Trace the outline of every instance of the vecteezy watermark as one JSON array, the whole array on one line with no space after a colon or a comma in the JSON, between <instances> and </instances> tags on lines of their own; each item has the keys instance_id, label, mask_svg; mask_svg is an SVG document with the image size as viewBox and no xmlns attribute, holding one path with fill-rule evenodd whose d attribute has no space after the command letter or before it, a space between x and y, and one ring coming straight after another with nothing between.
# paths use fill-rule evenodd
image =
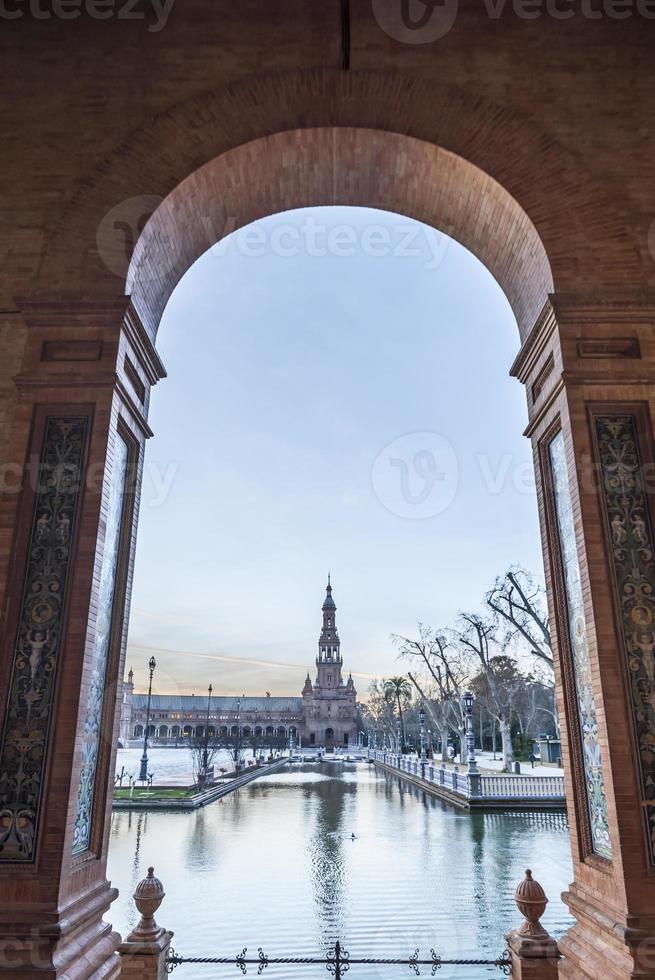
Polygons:
<instances>
[{"instance_id":1,"label":"vecteezy watermark","mask_svg":"<svg viewBox=\"0 0 655 980\"><path fill-rule=\"evenodd\" d=\"M374 15L381 28L392 38L406 44L426 44L438 40L448 33L453 26L458 12L459 0L372 0Z\"/></svg>"},{"instance_id":2,"label":"vecteezy watermark","mask_svg":"<svg viewBox=\"0 0 655 980\"><path fill-rule=\"evenodd\" d=\"M127 275L134 247L148 220L162 201L162 197L155 195L138 195L122 201L109 210L101 220L96 233L96 245L99 257L111 272L124 279Z\"/></svg>"},{"instance_id":3,"label":"vecteezy watermark","mask_svg":"<svg viewBox=\"0 0 655 980\"><path fill-rule=\"evenodd\" d=\"M520 19L529 21L544 17L562 21L578 16L588 20L610 19L621 20L636 16L649 20L655 20L655 0L481 0L481 6L490 20L497 20L505 14L512 14ZM459 0L372 0L373 12L380 27L392 38L406 44L427 44L443 38L454 25L458 12Z\"/></svg>"},{"instance_id":4,"label":"vecteezy watermark","mask_svg":"<svg viewBox=\"0 0 655 980\"><path fill-rule=\"evenodd\" d=\"M57 20L72 21L84 16L97 20L105 20L112 19L130 21L147 21L147 32L157 33L165 27L173 7L175 0L0 0L0 19L14 20L26 17L36 20Z\"/></svg>"},{"instance_id":5,"label":"vecteezy watermark","mask_svg":"<svg viewBox=\"0 0 655 980\"><path fill-rule=\"evenodd\" d=\"M394 515L405 518L422 520L434 517L444 512L452 502L457 492L459 473L458 460L452 445L444 436L434 432L417 432L404 435L389 443L377 456L372 466L371 477L373 490L380 503Z\"/></svg>"},{"instance_id":6,"label":"vecteezy watermark","mask_svg":"<svg viewBox=\"0 0 655 980\"><path fill-rule=\"evenodd\" d=\"M197 217L196 226L201 236L198 252L208 251L212 257L221 258L234 251L245 258L260 258L270 254L283 259L304 256L312 258L333 257L339 259L361 255L374 258L412 259L419 262L426 271L434 271L440 267L453 238L449 237L450 228L440 231L414 220L400 218L392 223L377 221L357 223L323 221L309 210L300 221L281 220L276 216L241 227L234 216L217 221L214 216L205 214ZM97 229L96 244L98 255L109 270L122 278L127 277L134 249L149 219L163 200L155 195L139 195L120 202L105 214ZM157 261L138 269L139 281L160 275L162 262L174 263L176 249L182 241L182 234L178 243L173 235L159 233L156 241Z\"/></svg>"},{"instance_id":7,"label":"vecteezy watermark","mask_svg":"<svg viewBox=\"0 0 655 980\"><path fill-rule=\"evenodd\" d=\"M392 224L373 222L361 226L344 222L332 224L318 220L315 214L309 213L299 224L287 221L268 221L251 224L230 234L228 229L206 229L217 244L212 247L211 254L219 256L234 248L242 255L255 258L270 254L284 258L292 258L303 255L313 258L333 257L347 258L359 255L375 258L393 257L423 260L424 269L432 271L438 268L452 239L446 234L413 220L400 219Z\"/></svg>"},{"instance_id":8,"label":"vecteezy watermark","mask_svg":"<svg viewBox=\"0 0 655 980\"><path fill-rule=\"evenodd\" d=\"M55 468L43 465L38 455L32 453L25 464L17 462L5 462L0 465L0 495L16 495L27 489L39 493L52 486L65 486L67 491L84 489L89 492L98 493L102 490L105 477L105 463L100 461L92 464L83 470L72 464L63 464ZM140 490L141 507L157 508L163 506L168 499L179 471L179 463L171 461L162 464L146 459L143 468L143 481ZM44 534L50 530L46 523L49 518L47 514L39 517L41 530ZM133 492L139 488L128 485L128 491Z\"/></svg>"}]
</instances>

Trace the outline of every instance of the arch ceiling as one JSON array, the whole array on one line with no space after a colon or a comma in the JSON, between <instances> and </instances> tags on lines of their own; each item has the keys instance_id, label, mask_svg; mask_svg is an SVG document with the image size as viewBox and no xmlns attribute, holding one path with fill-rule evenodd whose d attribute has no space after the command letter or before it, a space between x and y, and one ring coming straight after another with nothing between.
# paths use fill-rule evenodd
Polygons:
<instances>
[{"instance_id":1,"label":"arch ceiling","mask_svg":"<svg viewBox=\"0 0 655 980\"><path fill-rule=\"evenodd\" d=\"M127 291L139 316L147 323L157 322L176 284L193 262L225 235L261 217L299 207L325 205L359 205L400 213L435 227L458 240L485 264L505 291L519 324L529 330L554 286L547 255L533 224L519 205L498 183L467 161L431 144L403 135L366 129L333 127L289 131L255 140L217 157L180 182L152 214L136 244L127 278Z\"/></svg>"},{"instance_id":2,"label":"arch ceiling","mask_svg":"<svg viewBox=\"0 0 655 980\"><path fill-rule=\"evenodd\" d=\"M378 207L417 218L451 235L477 255L500 282L514 310L523 338L532 326L549 291L610 295L630 283L636 288L647 282L652 268L639 231L604 193L602 181L561 144L528 120L463 89L392 72L348 72L318 69L254 77L201 94L145 121L82 181L63 207L44 244L43 257L31 288L37 296L67 295L79 301L113 301L127 294L153 337L164 306L177 281L195 259L223 235L264 215L299 207L334 204Z\"/></svg>"}]
</instances>

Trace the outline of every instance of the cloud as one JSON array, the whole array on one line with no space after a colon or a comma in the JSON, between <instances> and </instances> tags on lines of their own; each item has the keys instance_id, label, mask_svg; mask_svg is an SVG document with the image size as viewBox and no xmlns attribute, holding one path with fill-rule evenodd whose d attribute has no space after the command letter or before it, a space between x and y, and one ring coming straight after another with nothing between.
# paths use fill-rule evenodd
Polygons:
<instances>
[{"instance_id":1,"label":"cloud","mask_svg":"<svg viewBox=\"0 0 655 980\"><path fill-rule=\"evenodd\" d=\"M149 655L158 653L165 656L187 657L235 664L243 667L247 666L278 670L306 671L309 665L305 663L286 663L282 661L275 661L246 657L231 656L222 654L164 647L156 645L133 643L128 643L128 651L133 652L138 651ZM362 672L352 671L353 677L369 680L378 679L381 675Z\"/></svg>"}]
</instances>

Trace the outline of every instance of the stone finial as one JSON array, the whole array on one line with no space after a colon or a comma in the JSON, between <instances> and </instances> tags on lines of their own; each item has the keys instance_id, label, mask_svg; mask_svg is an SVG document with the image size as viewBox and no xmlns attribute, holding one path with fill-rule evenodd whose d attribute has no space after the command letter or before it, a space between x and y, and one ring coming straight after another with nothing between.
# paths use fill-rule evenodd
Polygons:
<instances>
[{"instance_id":1,"label":"stone finial","mask_svg":"<svg viewBox=\"0 0 655 980\"><path fill-rule=\"evenodd\" d=\"M511 975L514 980L558 980L559 973L558 962L560 955L557 943L542 926L539 921L545 910L548 900L541 885L533 879L531 870L527 868L524 880L518 885L514 897L519 911L524 917L524 921L518 929L506 935L511 963Z\"/></svg>"},{"instance_id":2,"label":"stone finial","mask_svg":"<svg viewBox=\"0 0 655 980\"><path fill-rule=\"evenodd\" d=\"M142 941L156 938L162 931L154 919L154 914L160 906L165 896L165 892L161 881L154 876L154 867L149 867L147 876L137 886L133 896L137 908L141 915L140 921L136 928L131 934L129 939Z\"/></svg>"},{"instance_id":3,"label":"stone finial","mask_svg":"<svg viewBox=\"0 0 655 980\"><path fill-rule=\"evenodd\" d=\"M532 873L531 869L526 869L525 878L517 887L514 898L519 911L524 917L524 921L517 931L520 936L536 939L548 938L548 934L539 921L545 911L548 900L541 885L532 878Z\"/></svg>"}]
</instances>

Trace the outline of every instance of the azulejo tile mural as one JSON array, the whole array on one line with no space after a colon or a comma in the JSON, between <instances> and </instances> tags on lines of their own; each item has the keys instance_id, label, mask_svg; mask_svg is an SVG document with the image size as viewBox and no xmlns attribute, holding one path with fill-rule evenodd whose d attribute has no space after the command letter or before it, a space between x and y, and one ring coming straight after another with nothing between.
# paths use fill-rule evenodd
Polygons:
<instances>
[{"instance_id":1,"label":"azulejo tile mural","mask_svg":"<svg viewBox=\"0 0 655 980\"><path fill-rule=\"evenodd\" d=\"M595 414L594 421L602 479L602 494L607 521L610 549L631 695L633 715L639 758L643 806L648 838L650 863L655 866L655 563L652 525L644 483L645 472L640 456L637 415L627 414Z\"/></svg>"},{"instance_id":2,"label":"azulejo tile mural","mask_svg":"<svg viewBox=\"0 0 655 980\"><path fill-rule=\"evenodd\" d=\"M593 692L583 597L563 433L560 431L548 445L551 467L568 617L568 627L574 674L592 844L595 853L608 860L613 857L607 817L607 805L598 734L597 711Z\"/></svg>"},{"instance_id":3,"label":"azulejo tile mural","mask_svg":"<svg viewBox=\"0 0 655 980\"><path fill-rule=\"evenodd\" d=\"M111 627L123 508L128 457L127 445L120 436L116 433L116 446L108 498L106 526L100 576L96 627L91 666L91 675L84 727L81 767L72 847L74 856L88 850L90 842L98 756L105 690L105 682Z\"/></svg>"},{"instance_id":4,"label":"azulejo tile mural","mask_svg":"<svg viewBox=\"0 0 655 980\"><path fill-rule=\"evenodd\" d=\"M36 850L38 821L42 798L49 728L63 625L63 615L69 583L73 532L81 487L82 468L87 438L88 421L87 417L50 417L46 420L30 536L28 558L0 749L0 862L33 862Z\"/></svg>"}]
</instances>

